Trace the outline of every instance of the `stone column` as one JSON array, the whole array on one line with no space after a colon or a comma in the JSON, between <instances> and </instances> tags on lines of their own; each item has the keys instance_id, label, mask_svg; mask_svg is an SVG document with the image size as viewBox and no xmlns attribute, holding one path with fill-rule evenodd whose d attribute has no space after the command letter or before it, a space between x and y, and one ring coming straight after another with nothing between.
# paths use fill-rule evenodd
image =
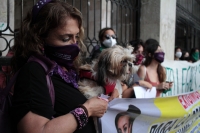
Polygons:
<instances>
[{"instance_id":1,"label":"stone column","mask_svg":"<svg viewBox=\"0 0 200 133\"><path fill-rule=\"evenodd\" d=\"M106 0L102 0L102 21L101 19L102 23L101 28L110 27L111 27L111 1L106 2ZM107 16L107 23L106 20L106 14ZM106 11L106 7L107 5L107 9Z\"/></svg>"},{"instance_id":2,"label":"stone column","mask_svg":"<svg viewBox=\"0 0 200 133\"><path fill-rule=\"evenodd\" d=\"M175 33L176 13L176 0L141 0L141 13L140 32L140 36L144 41L150 38L156 39L160 44L165 53L166 53L165 58L166 59L170 60L174 60L175 37Z\"/></svg>"}]
</instances>

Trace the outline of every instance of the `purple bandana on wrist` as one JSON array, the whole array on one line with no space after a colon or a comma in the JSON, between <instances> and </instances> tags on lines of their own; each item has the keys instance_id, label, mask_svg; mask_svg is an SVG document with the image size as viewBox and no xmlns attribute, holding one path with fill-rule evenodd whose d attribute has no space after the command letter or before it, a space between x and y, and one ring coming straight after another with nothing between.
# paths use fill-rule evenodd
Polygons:
<instances>
[{"instance_id":1,"label":"purple bandana on wrist","mask_svg":"<svg viewBox=\"0 0 200 133\"><path fill-rule=\"evenodd\" d=\"M43 6L52 1L53 0L40 0L33 6L32 13L32 21L34 22L39 12Z\"/></svg>"}]
</instances>

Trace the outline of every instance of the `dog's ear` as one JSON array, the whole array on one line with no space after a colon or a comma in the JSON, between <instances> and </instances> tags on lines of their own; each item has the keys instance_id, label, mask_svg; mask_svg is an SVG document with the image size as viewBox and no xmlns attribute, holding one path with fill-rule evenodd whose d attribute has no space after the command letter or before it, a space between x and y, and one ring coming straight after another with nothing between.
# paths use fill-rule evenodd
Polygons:
<instances>
[{"instance_id":1,"label":"dog's ear","mask_svg":"<svg viewBox=\"0 0 200 133\"><path fill-rule=\"evenodd\" d=\"M96 63L97 67L96 65L97 70L96 68L97 74L97 83L102 86L104 86L106 83L106 70L108 69L109 65L109 61L107 60L109 60L108 56L104 55L105 56L101 56L99 59L97 65Z\"/></svg>"}]
</instances>

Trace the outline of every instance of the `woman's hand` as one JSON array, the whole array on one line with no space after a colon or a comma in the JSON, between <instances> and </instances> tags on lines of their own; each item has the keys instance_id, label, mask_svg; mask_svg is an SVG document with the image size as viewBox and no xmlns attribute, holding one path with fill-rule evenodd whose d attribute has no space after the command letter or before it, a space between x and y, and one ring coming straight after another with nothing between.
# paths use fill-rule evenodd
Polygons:
<instances>
[{"instance_id":1,"label":"woman's hand","mask_svg":"<svg viewBox=\"0 0 200 133\"><path fill-rule=\"evenodd\" d=\"M161 90L166 90L170 89L170 83L164 82L160 83L160 84L156 86L156 89ZM171 84L171 86L172 86L172 85Z\"/></svg>"},{"instance_id":2,"label":"woman's hand","mask_svg":"<svg viewBox=\"0 0 200 133\"><path fill-rule=\"evenodd\" d=\"M86 101L83 105L87 108L88 112L88 116L90 117L91 116L102 117L104 113L105 113L107 109L108 103L106 100L103 100L96 97L94 97Z\"/></svg>"},{"instance_id":3,"label":"woman's hand","mask_svg":"<svg viewBox=\"0 0 200 133\"><path fill-rule=\"evenodd\" d=\"M128 87L125 83L121 82L122 90L123 91L124 91L128 89Z\"/></svg>"},{"instance_id":4,"label":"woman's hand","mask_svg":"<svg viewBox=\"0 0 200 133\"><path fill-rule=\"evenodd\" d=\"M172 88L173 84L173 82L169 82L169 88Z\"/></svg>"},{"instance_id":5,"label":"woman's hand","mask_svg":"<svg viewBox=\"0 0 200 133\"><path fill-rule=\"evenodd\" d=\"M119 93L117 89L114 89L110 97L108 98L109 102L115 98L119 98Z\"/></svg>"}]
</instances>

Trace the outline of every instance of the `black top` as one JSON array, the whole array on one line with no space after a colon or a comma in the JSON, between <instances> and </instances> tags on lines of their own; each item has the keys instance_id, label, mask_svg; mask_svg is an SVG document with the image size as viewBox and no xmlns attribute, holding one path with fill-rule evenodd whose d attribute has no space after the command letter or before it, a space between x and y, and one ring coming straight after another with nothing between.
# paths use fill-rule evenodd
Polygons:
<instances>
[{"instance_id":1,"label":"black top","mask_svg":"<svg viewBox=\"0 0 200 133\"><path fill-rule=\"evenodd\" d=\"M47 85L45 72L42 66L39 64L35 62L29 62L22 68L21 69L16 81L14 91L13 102L13 106L11 110L13 119L15 124L15 125L30 111L39 115L47 118L51 120L52 116L56 117L67 114L68 113L72 110L76 108L79 104L83 104L87 99L77 90L79 89L74 88L68 84L59 76L53 75L52 77L52 81L54 85L55 95L55 105L53 109L52 104L52 103ZM93 120L92 118L89 118L89 121L87 125L81 130L76 130L75 133L94 133L95 131Z\"/></svg>"},{"instance_id":2,"label":"black top","mask_svg":"<svg viewBox=\"0 0 200 133\"><path fill-rule=\"evenodd\" d=\"M101 49L99 48L102 48L98 45L97 45L93 47L90 57L91 58L91 62L96 59L97 59L100 53L101 53Z\"/></svg>"}]
</instances>

